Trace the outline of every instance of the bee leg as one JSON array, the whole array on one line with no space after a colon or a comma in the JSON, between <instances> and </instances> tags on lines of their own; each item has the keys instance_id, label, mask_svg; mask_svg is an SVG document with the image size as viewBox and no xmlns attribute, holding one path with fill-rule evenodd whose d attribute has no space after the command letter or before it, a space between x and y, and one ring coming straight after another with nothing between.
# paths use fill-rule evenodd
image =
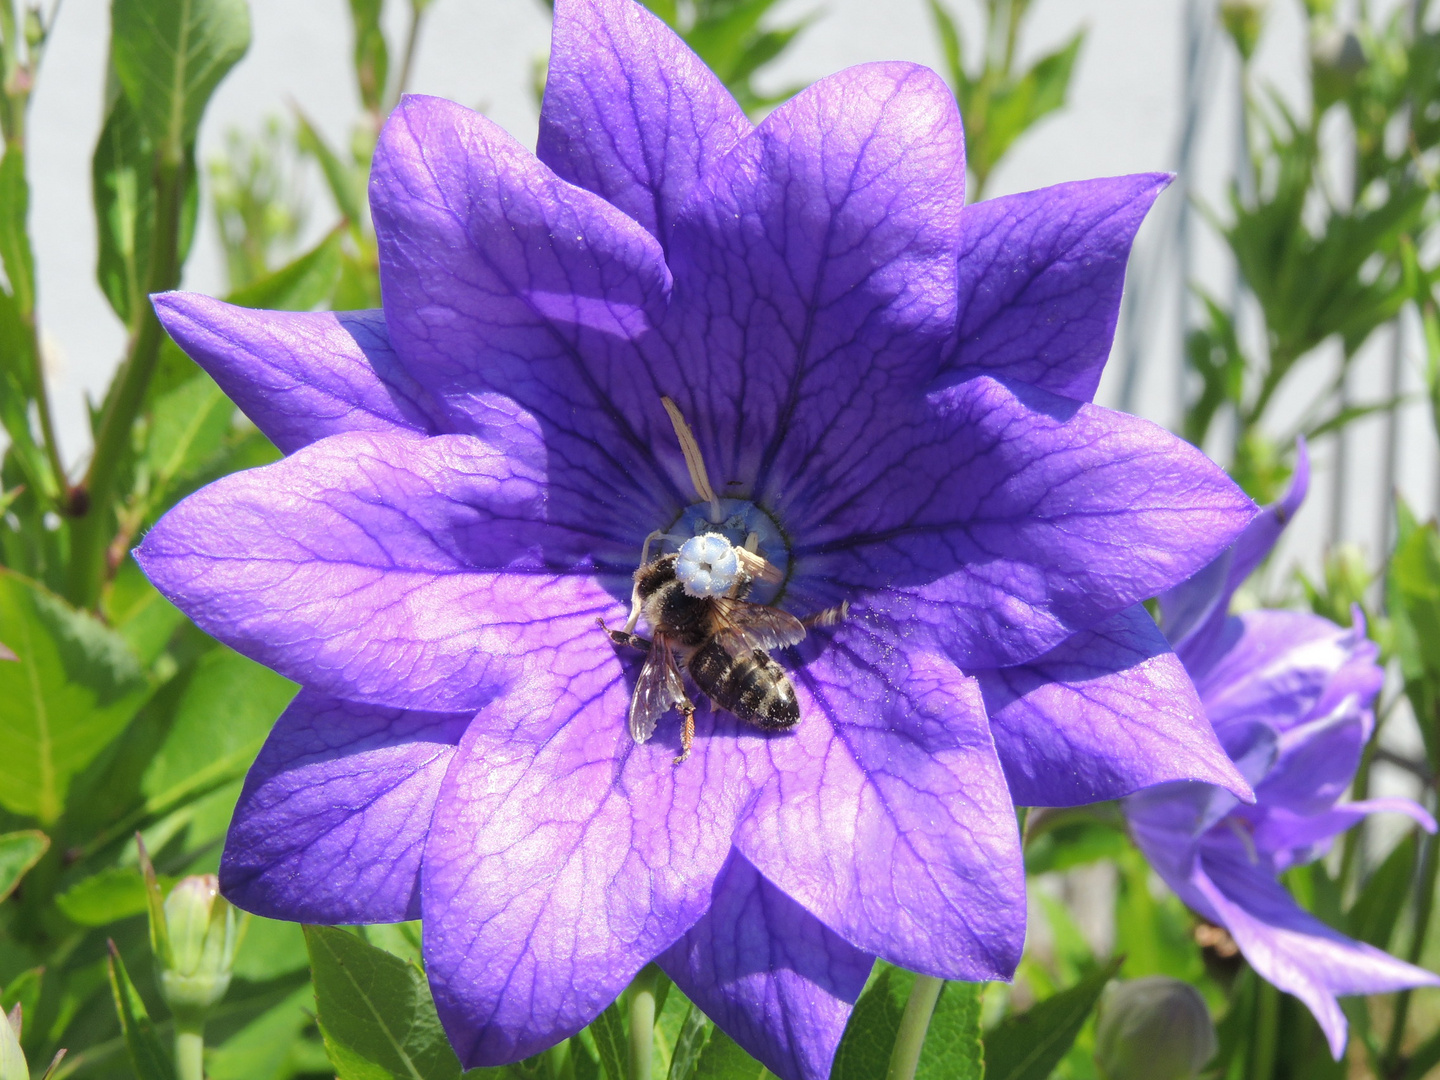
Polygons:
<instances>
[{"instance_id":1,"label":"bee leg","mask_svg":"<svg viewBox=\"0 0 1440 1080\"><path fill-rule=\"evenodd\" d=\"M695 723L694 719L695 707L688 699L684 699L676 706L682 715L682 753L674 759L674 764L678 765L684 762L690 755L693 744L695 732Z\"/></svg>"},{"instance_id":2,"label":"bee leg","mask_svg":"<svg viewBox=\"0 0 1440 1080\"><path fill-rule=\"evenodd\" d=\"M651 644L649 640L632 633L627 630L623 631L610 630L606 625L603 619L597 617L596 622L609 637L614 645L621 646L627 645L648 653Z\"/></svg>"},{"instance_id":3,"label":"bee leg","mask_svg":"<svg viewBox=\"0 0 1440 1080\"><path fill-rule=\"evenodd\" d=\"M846 620L849 615L849 601L845 600L841 604L829 608L801 620L807 628L827 627L836 625Z\"/></svg>"}]
</instances>

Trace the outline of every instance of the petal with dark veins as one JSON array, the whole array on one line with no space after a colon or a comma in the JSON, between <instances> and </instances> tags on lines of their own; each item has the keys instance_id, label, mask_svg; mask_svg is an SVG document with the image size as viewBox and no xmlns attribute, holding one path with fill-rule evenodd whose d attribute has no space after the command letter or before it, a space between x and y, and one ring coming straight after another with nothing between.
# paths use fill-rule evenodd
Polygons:
<instances>
[{"instance_id":1,"label":"petal with dark veins","mask_svg":"<svg viewBox=\"0 0 1440 1080\"><path fill-rule=\"evenodd\" d=\"M679 989L736 1042L782 1080L826 1080L853 1005L866 983L874 958L854 948L762 876L738 851L732 853L716 881L708 913L657 961Z\"/></svg>"},{"instance_id":2,"label":"petal with dark veins","mask_svg":"<svg viewBox=\"0 0 1440 1080\"><path fill-rule=\"evenodd\" d=\"M1244 799L1254 795L1216 738L1188 676L1147 612L1137 605L1074 637L1029 664L973 671L981 687L1000 759L1017 806L1070 806L1115 799L1159 783L1182 780L1202 781L1223 786Z\"/></svg>"},{"instance_id":3,"label":"petal with dark veins","mask_svg":"<svg viewBox=\"0 0 1440 1080\"><path fill-rule=\"evenodd\" d=\"M1092 400L1112 346L1131 245L1144 216L1172 178L1166 174L1145 174L1068 183L984 201L966 207L961 217L962 243L959 260L959 311L954 340L947 352L942 378L988 372L1082 401Z\"/></svg>"},{"instance_id":4,"label":"petal with dark veins","mask_svg":"<svg viewBox=\"0 0 1440 1080\"><path fill-rule=\"evenodd\" d=\"M634 0L557 0L550 58L541 112L537 156L564 179L604 197L666 244L678 208L701 175L715 165L752 127L741 109L717 77L669 27Z\"/></svg>"},{"instance_id":5,"label":"petal with dark veins","mask_svg":"<svg viewBox=\"0 0 1440 1080\"><path fill-rule=\"evenodd\" d=\"M221 888L228 899L245 910L271 918L325 924L383 923L420 918L419 875L422 855L439 787L471 715L423 713L345 702L303 689L277 722L246 779L227 838L220 869Z\"/></svg>"},{"instance_id":6,"label":"petal with dark veins","mask_svg":"<svg viewBox=\"0 0 1440 1080\"><path fill-rule=\"evenodd\" d=\"M534 439L523 452L466 436L420 437L360 433L328 437L264 468L229 475L188 498L164 516L136 551L137 560L154 585L214 637L317 692L400 708L453 712L478 709L515 675L525 654L578 622L617 617L624 609L614 597L628 595L627 565L607 584L594 559L606 540L551 523L542 454Z\"/></svg>"}]
</instances>

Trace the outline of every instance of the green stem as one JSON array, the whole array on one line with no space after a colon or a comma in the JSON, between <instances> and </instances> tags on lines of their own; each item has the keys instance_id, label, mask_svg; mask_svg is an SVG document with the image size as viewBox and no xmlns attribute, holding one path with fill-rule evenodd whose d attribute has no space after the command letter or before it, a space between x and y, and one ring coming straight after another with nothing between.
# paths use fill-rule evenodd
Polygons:
<instances>
[{"instance_id":1,"label":"green stem","mask_svg":"<svg viewBox=\"0 0 1440 1080\"><path fill-rule=\"evenodd\" d=\"M656 1001L656 990L660 973L656 965L648 964L637 974L630 987L628 1004L629 1020L629 1080L651 1080L652 1074Z\"/></svg>"},{"instance_id":2,"label":"green stem","mask_svg":"<svg viewBox=\"0 0 1440 1080\"><path fill-rule=\"evenodd\" d=\"M198 1026L182 1028L177 1026L175 1038L175 1052L177 1080L204 1080L203 1061L204 1047L203 1028Z\"/></svg>"},{"instance_id":3,"label":"green stem","mask_svg":"<svg viewBox=\"0 0 1440 1080\"><path fill-rule=\"evenodd\" d=\"M1432 916L1440 861L1437 857L1435 837L1426 837L1423 842L1418 894L1415 902L1414 932L1407 958L1410 963L1418 965L1422 957ZM1408 988L1397 995L1393 1021L1384 1056L1386 1072L1394 1071L1400 1061L1412 992Z\"/></svg>"},{"instance_id":4,"label":"green stem","mask_svg":"<svg viewBox=\"0 0 1440 1080\"><path fill-rule=\"evenodd\" d=\"M115 490L129 447L133 425L141 410L159 357L165 334L151 306L145 302L129 349L112 393L107 396L89 468L84 484L82 505L75 507L80 516L73 535L68 587L71 601L82 607L95 607L106 575L106 562ZM187 165L182 155L163 154L156 161L156 226L146 293L164 292L177 286L180 272L179 244Z\"/></svg>"},{"instance_id":5,"label":"green stem","mask_svg":"<svg viewBox=\"0 0 1440 1080\"><path fill-rule=\"evenodd\" d=\"M931 1019L944 983L944 979L923 975L917 975L903 1013L885 1080L913 1080Z\"/></svg>"},{"instance_id":6,"label":"green stem","mask_svg":"<svg viewBox=\"0 0 1440 1080\"><path fill-rule=\"evenodd\" d=\"M1280 1005L1280 992L1268 981L1260 978L1258 985L1255 1026L1251 1052L1251 1068L1247 1074L1248 1080L1270 1080L1274 1073L1278 1048Z\"/></svg>"}]
</instances>

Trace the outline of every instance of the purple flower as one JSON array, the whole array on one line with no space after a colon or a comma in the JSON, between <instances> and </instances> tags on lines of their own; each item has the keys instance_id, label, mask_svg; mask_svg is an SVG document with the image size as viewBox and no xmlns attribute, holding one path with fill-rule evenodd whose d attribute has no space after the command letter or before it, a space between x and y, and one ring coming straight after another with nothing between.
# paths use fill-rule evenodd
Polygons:
<instances>
[{"instance_id":1,"label":"purple flower","mask_svg":"<svg viewBox=\"0 0 1440 1080\"><path fill-rule=\"evenodd\" d=\"M519 1060L582 1028L654 957L698 1004L782 1078L823 1077L874 956L932 975L971 980L1009 977L1024 943L1023 871L1012 803L1065 804L1122 796L1149 784L1188 777L1250 793L1202 718L1192 685L1140 602L1205 566L1251 520L1255 507L1202 455L1152 424L1090 404L1113 334L1128 247L1164 176L1093 180L964 208L963 136L951 93L933 72L908 64L869 64L821 81L753 128L710 71L666 28L632 0L560 0L537 158L481 116L436 98L406 98L380 136L371 183L385 310L335 314L256 312L181 293L155 299L164 325L288 456L270 467L227 477L183 502L150 532L136 555L153 582L212 635L303 684L250 773L225 850L221 887L240 907L281 918L345 924L424 917L427 970L445 1028L466 1066ZM849 618L776 655L794 686L801 719L788 733L770 735L700 702L691 757L677 766L682 724L673 712L640 744L625 724L640 657L596 626L623 622L646 536L713 532L662 397L688 421L735 544L752 530L785 580L774 604L801 618L849 602Z\"/></svg>"},{"instance_id":2,"label":"purple flower","mask_svg":"<svg viewBox=\"0 0 1440 1080\"><path fill-rule=\"evenodd\" d=\"M1252 967L1275 986L1300 998L1313 1011L1338 1061L1346 1042L1347 1023L1335 995L1374 993L1440 983L1439 977L1340 934L1300 908L1276 879L1281 872L1324 856L1334 837L1379 810L1407 814L1432 833L1436 822L1409 799L1381 798L1336 805L1352 780L1375 723L1371 705L1384 676L1358 610L1349 630L1316 615L1272 609L1228 615L1231 594L1268 554L1303 500L1308 483L1308 462L1302 444L1296 478L1284 499L1262 512L1228 551L1189 581L1161 596L1164 621L1223 745L1254 788L1256 803L1244 806L1228 791L1203 783L1168 783L1127 798L1125 806L1132 834L1159 874L1193 910L1228 930Z\"/></svg>"}]
</instances>

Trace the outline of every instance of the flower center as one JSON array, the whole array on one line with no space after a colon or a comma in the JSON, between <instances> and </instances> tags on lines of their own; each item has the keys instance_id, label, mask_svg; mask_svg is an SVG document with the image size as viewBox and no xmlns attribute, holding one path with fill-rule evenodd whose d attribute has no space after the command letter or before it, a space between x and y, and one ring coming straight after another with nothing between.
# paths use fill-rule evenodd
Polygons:
<instances>
[{"instance_id":1,"label":"flower center","mask_svg":"<svg viewBox=\"0 0 1440 1080\"><path fill-rule=\"evenodd\" d=\"M771 604L782 590L789 563L789 551L783 535L772 517L752 502L732 499L719 499L720 522L712 521L712 505L707 501L690 505L666 531L664 551L679 553L676 570L678 578L693 595L710 596L723 595L734 583L740 569L734 548L743 546L754 536L754 551L773 565L783 577L778 584L755 581L747 598L754 603Z\"/></svg>"}]
</instances>

